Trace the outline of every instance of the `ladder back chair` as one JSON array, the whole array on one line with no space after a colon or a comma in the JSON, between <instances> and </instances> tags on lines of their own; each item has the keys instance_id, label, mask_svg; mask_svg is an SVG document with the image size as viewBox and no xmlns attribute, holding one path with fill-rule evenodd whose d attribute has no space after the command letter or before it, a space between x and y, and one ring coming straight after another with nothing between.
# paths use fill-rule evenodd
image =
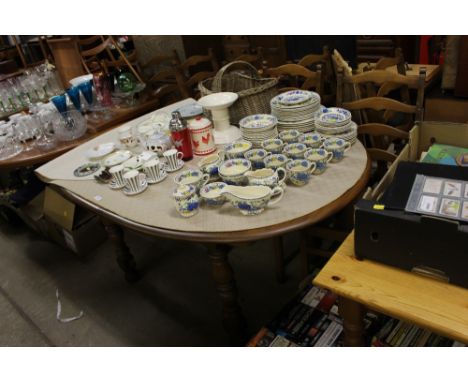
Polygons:
<instances>
[{"instance_id":1,"label":"ladder back chair","mask_svg":"<svg viewBox=\"0 0 468 382\"><path fill-rule=\"evenodd\" d=\"M176 78L180 93L185 98L193 97L194 98L199 98L198 89L196 89L198 83L210 77L214 77L219 69L219 65L212 49L210 48L207 55L195 55L188 58L181 64L175 64L174 67ZM201 70L196 70L202 66ZM208 66L211 70L207 70Z\"/></svg>"},{"instance_id":2,"label":"ladder back chair","mask_svg":"<svg viewBox=\"0 0 468 382\"><path fill-rule=\"evenodd\" d=\"M317 65L317 71L313 71L304 67L304 66L296 64L287 64L274 68L269 68L265 69L264 74L267 77L276 77L280 78L280 82L286 83L288 86L283 87L278 90L279 93L296 89L308 90L313 89L321 96L322 91L323 81L321 65Z\"/></svg>"},{"instance_id":3,"label":"ladder back chair","mask_svg":"<svg viewBox=\"0 0 468 382\"><path fill-rule=\"evenodd\" d=\"M170 100L175 102L181 98L178 87L174 67L181 64L179 56L175 49L170 53L172 54L158 55L153 57L145 63L140 64L145 81L151 89L152 95L160 98L170 96Z\"/></svg>"}]
</instances>

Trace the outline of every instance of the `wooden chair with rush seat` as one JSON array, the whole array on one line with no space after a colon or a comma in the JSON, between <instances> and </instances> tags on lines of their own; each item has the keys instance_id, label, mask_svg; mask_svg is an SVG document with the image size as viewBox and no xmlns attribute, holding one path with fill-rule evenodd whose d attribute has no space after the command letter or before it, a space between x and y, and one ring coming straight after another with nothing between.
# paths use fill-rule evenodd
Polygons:
<instances>
[{"instance_id":1,"label":"wooden chair with rush seat","mask_svg":"<svg viewBox=\"0 0 468 382\"><path fill-rule=\"evenodd\" d=\"M322 69L321 65L317 65L317 69L315 72L301 65L295 64L287 64L274 68L268 68L264 70L264 77L276 77L280 79L280 84L286 85L278 89L278 93L296 89L309 90L313 89L319 94L321 94L323 84Z\"/></svg>"},{"instance_id":2,"label":"wooden chair with rush seat","mask_svg":"<svg viewBox=\"0 0 468 382\"><path fill-rule=\"evenodd\" d=\"M183 98L199 98L199 92L197 88L198 83L210 77L215 76L219 69L219 65L212 48L210 48L207 55L195 55L188 58L181 64L174 63L174 69L179 90Z\"/></svg>"},{"instance_id":3,"label":"wooden chair with rush seat","mask_svg":"<svg viewBox=\"0 0 468 382\"><path fill-rule=\"evenodd\" d=\"M182 95L180 94L175 72L174 65L180 65L181 63L179 56L175 49L170 53L172 54L158 55L153 57L148 61L144 63L140 63L140 67L145 81L148 86L151 87L151 91L152 95L161 98L167 98L167 102L175 102L181 99Z\"/></svg>"}]
</instances>

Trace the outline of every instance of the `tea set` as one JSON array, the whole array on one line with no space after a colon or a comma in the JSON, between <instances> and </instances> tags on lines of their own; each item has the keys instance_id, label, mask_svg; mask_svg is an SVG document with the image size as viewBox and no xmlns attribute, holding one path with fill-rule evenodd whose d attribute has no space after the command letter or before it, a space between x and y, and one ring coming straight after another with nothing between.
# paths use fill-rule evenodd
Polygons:
<instances>
[{"instance_id":1,"label":"tea set","mask_svg":"<svg viewBox=\"0 0 468 382\"><path fill-rule=\"evenodd\" d=\"M244 216L259 215L264 209L277 203L282 199L288 183L294 186L304 186L309 183L313 175L319 175L325 172L329 163L340 162L351 146L350 142L337 136L326 136L310 130L284 129L278 134L276 130L277 118L266 114L246 117L242 122L242 130L249 132L240 139L226 144L213 153L204 156L197 163L197 167L178 172L173 178L175 186L172 196L177 212L183 217L190 217L195 215L203 203L208 207L219 207L228 202ZM169 173L179 171L184 167L183 154L172 146L170 137L160 132L156 132L144 125L138 128L137 138L128 127L119 129L118 134L120 148L113 144L102 144L88 151L87 155L90 160L101 160L103 165L108 168L109 188L123 191L126 196L136 195L146 190L149 185L158 183L166 179ZM320 107L320 100L308 93L298 92L275 100L274 104L281 117L286 117L285 123L293 122L294 108L300 108L302 112L315 110ZM338 123L342 123L349 117L346 113L333 110L329 114L340 115ZM322 119L323 125L336 126L332 115ZM137 155L133 153L136 146L144 147L144 151Z\"/></svg>"}]
</instances>

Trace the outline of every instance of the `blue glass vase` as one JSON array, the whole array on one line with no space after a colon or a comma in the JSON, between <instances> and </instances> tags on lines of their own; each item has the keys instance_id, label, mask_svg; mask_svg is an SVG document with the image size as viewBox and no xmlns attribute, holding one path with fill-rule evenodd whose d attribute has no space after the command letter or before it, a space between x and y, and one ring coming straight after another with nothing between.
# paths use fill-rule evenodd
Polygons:
<instances>
[{"instance_id":1,"label":"blue glass vase","mask_svg":"<svg viewBox=\"0 0 468 382\"><path fill-rule=\"evenodd\" d=\"M81 112L81 107L80 92L78 87L77 86L73 86L66 90L66 92L76 109Z\"/></svg>"}]
</instances>

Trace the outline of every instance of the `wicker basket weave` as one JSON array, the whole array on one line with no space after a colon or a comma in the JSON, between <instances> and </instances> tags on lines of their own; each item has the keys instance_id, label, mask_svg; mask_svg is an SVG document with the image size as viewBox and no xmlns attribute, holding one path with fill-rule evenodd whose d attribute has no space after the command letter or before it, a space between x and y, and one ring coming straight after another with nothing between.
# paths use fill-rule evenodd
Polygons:
<instances>
[{"instance_id":1,"label":"wicker basket weave","mask_svg":"<svg viewBox=\"0 0 468 382\"><path fill-rule=\"evenodd\" d=\"M264 79L259 76L256 68L249 63L242 61L235 61L226 65L219 70L215 77L201 81L198 85L201 95L203 96L219 92L233 92L238 94L239 99L229 108L231 124L238 124L241 119L249 115L256 114L270 114L270 100L277 95L277 87L278 80L274 78L268 78ZM231 70L235 68L248 70Z\"/></svg>"}]
</instances>

